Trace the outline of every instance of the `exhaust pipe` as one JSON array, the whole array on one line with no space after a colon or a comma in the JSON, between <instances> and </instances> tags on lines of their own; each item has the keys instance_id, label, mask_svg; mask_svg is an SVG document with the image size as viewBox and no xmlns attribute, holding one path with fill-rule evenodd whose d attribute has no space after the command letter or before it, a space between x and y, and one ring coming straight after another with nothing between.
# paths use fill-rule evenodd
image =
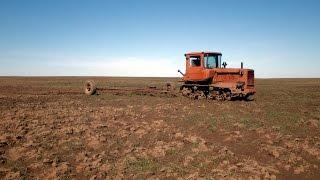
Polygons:
<instances>
[{"instance_id":1,"label":"exhaust pipe","mask_svg":"<svg viewBox=\"0 0 320 180\"><path fill-rule=\"evenodd\" d=\"M180 70L177 71L183 76L185 76L184 72L183 74Z\"/></svg>"},{"instance_id":2,"label":"exhaust pipe","mask_svg":"<svg viewBox=\"0 0 320 180\"><path fill-rule=\"evenodd\" d=\"M241 66L240 73L241 77L243 74L243 62L241 62Z\"/></svg>"}]
</instances>

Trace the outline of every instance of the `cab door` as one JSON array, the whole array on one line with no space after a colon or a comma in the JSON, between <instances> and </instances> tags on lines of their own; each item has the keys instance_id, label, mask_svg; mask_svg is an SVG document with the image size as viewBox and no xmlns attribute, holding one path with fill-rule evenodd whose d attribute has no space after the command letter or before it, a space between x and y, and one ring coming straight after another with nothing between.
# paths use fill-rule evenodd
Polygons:
<instances>
[{"instance_id":1,"label":"cab door","mask_svg":"<svg viewBox=\"0 0 320 180\"><path fill-rule=\"evenodd\" d=\"M192 56L187 56L186 71L186 75L188 80L195 81L202 80L203 78L204 67L203 64L203 57L200 55L190 55Z\"/></svg>"}]
</instances>

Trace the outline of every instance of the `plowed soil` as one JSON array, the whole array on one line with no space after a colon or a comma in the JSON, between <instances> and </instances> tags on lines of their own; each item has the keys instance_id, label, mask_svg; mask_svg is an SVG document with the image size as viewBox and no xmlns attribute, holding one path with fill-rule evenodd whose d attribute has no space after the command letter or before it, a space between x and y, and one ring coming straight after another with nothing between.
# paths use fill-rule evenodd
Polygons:
<instances>
[{"instance_id":1,"label":"plowed soil","mask_svg":"<svg viewBox=\"0 0 320 180\"><path fill-rule=\"evenodd\" d=\"M96 80L99 87L144 87L150 85L162 86L169 81L177 83L178 79L172 78L129 78L45 77L30 78L24 77L0 77L0 179L107 179L142 179L149 178L216 179L225 178L248 179L320 179L320 79L256 79L257 94L253 102L238 101L222 102L202 100L192 100L180 96L176 97L151 95L140 95L133 93L120 94L100 92L100 95L88 96L84 95L82 87L86 79Z\"/></svg>"}]
</instances>

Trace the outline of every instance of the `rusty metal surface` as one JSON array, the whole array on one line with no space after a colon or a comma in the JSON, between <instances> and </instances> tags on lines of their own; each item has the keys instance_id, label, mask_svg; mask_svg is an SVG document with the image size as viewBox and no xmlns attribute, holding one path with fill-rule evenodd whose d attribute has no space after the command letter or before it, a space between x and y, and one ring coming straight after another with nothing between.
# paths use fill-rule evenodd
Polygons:
<instances>
[{"instance_id":1,"label":"rusty metal surface","mask_svg":"<svg viewBox=\"0 0 320 180\"><path fill-rule=\"evenodd\" d=\"M186 83L191 83L189 82L202 84L208 80L207 84L223 88L229 88L234 90L238 83L240 82L244 84L242 91L245 94L250 93L255 94L254 83L254 70L250 69L236 68L216 68L208 69L204 67L204 56L207 54L212 54L223 55L218 52L213 52L207 51L209 52L192 52L186 54L186 72L182 79ZM201 66L190 66L190 56L199 56L201 59Z\"/></svg>"},{"instance_id":2,"label":"rusty metal surface","mask_svg":"<svg viewBox=\"0 0 320 180\"><path fill-rule=\"evenodd\" d=\"M207 54L217 54L222 55L222 53L221 52L207 51L204 51L200 52L189 52L184 55L192 55Z\"/></svg>"}]
</instances>

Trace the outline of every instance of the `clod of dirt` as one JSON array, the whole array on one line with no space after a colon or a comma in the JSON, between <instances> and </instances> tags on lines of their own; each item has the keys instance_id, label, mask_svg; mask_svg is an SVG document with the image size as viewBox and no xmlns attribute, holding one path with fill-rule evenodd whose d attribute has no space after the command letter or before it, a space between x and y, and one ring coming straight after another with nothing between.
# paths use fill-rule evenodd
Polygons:
<instances>
[{"instance_id":1,"label":"clod of dirt","mask_svg":"<svg viewBox=\"0 0 320 180\"><path fill-rule=\"evenodd\" d=\"M110 165L106 164L104 164L100 166L99 170L102 172L107 172L111 169Z\"/></svg>"},{"instance_id":2,"label":"clod of dirt","mask_svg":"<svg viewBox=\"0 0 320 180\"><path fill-rule=\"evenodd\" d=\"M0 156L0 164L5 164L7 160L5 157Z\"/></svg>"},{"instance_id":3,"label":"clod of dirt","mask_svg":"<svg viewBox=\"0 0 320 180\"><path fill-rule=\"evenodd\" d=\"M237 123L239 122L235 123L234 122L233 126L240 129L244 128L246 126L242 123Z\"/></svg>"},{"instance_id":4,"label":"clod of dirt","mask_svg":"<svg viewBox=\"0 0 320 180\"><path fill-rule=\"evenodd\" d=\"M10 149L9 149L8 153L8 157L13 161L14 161L18 160L21 156L24 148L12 148Z\"/></svg>"},{"instance_id":5,"label":"clod of dirt","mask_svg":"<svg viewBox=\"0 0 320 180\"><path fill-rule=\"evenodd\" d=\"M264 147L262 147L262 150L266 151L267 153L275 158L279 158L281 154L281 152L285 149L281 147L271 146L273 145L268 145ZM269 142L268 144L270 144Z\"/></svg>"},{"instance_id":6,"label":"clod of dirt","mask_svg":"<svg viewBox=\"0 0 320 180\"><path fill-rule=\"evenodd\" d=\"M8 145L8 142L5 140L0 140L0 147L3 147Z\"/></svg>"},{"instance_id":7,"label":"clod of dirt","mask_svg":"<svg viewBox=\"0 0 320 180\"><path fill-rule=\"evenodd\" d=\"M92 176L92 178L91 176L89 180L96 180L98 177L95 175Z\"/></svg>"},{"instance_id":8,"label":"clod of dirt","mask_svg":"<svg viewBox=\"0 0 320 180\"><path fill-rule=\"evenodd\" d=\"M300 174L304 172L305 170L305 169L302 165L294 169L294 174Z\"/></svg>"},{"instance_id":9,"label":"clod of dirt","mask_svg":"<svg viewBox=\"0 0 320 180\"><path fill-rule=\"evenodd\" d=\"M314 128L318 128L318 125L319 121L314 119L312 119L307 122L307 123L310 127Z\"/></svg>"},{"instance_id":10,"label":"clod of dirt","mask_svg":"<svg viewBox=\"0 0 320 180\"><path fill-rule=\"evenodd\" d=\"M284 168L286 171L289 171L291 167L290 165L285 165Z\"/></svg>"},{"instance_id":11,"label":"clod of dirt","mask_svg":"<svg viewBox=\"0 0 320 180\"><path fill-rule=\"evenodd\" d=\"M184 160L183 164L185 167L189 165L190 163L191 162L195 159L191 156L186 156Z\"/></svg>"},{"instance_id":12,"label":"clod of dirt","mask_svg":"<svg viewBox=\"0 0 320 180\"><path fill-rule=\"evenodd\" d=\"M53 160L52 160L45 158L43 161L43 163L48 164L52 164Z\"/></svg>"},{"instance_id":13,"label":"clod of dirt","mask_svg":"<svg viewBox=\"0 0 320 180\"><path fill-rule=\"evenodd\" d=\"M320 150L318 148L310 147L311 146L307 143L309 142L306 142L302 144L302 149L312 156L313 156L319 160L320 160Z\"/></svg>"},{"instance_id":14,"label":"clod of dirt","mask_svg":"<svg viewBox=\"0 0 320 180\"><path fill-rule=\"evenodd\" d=\"M276 149L272 149L274 150L271 150L270 154L271 152L271 156L272 155L276 158L277 158L281 155L280 154Z\"/></svg>"},{"instance_id":15,"label":"clod of dirt","mask_svg":"<svg viewBox=\"0 0 320 180\"><path fill-rule=\"evenodd\" d=\"M233 156L234 156L234 153L227 148L228 147L223 147L223 148L219 150L219 154L222 155L226 156L224 155Z\"/></svg>"},{"instance_id":16,"label":"clod of dirt","mask_svg":"<svg viewBox=\"0 0 320 180\"><path fill-rule=\"evenodd\" d=\"M244 166L244 165L245 164L240 162L235 165L240 168Z\"/></svg>"},{"instance_id":17,"label":"clod of dirt","mask_svg":"<svg viewBox=\"0 0 320 180\"><path fill-rule=\"evenodd\" d=\"M10 137L5 135L1 135L3 136L0 136L0 147L4 147L8 145L9 145Z\"/></svg>"},{"instance_id":18,"label":"clod of dirt","mask_svg":"<svg viewBox=\"0 0 320 180\"><path fill-rule=\"evenodd\" d=\"M18 172L10 172L3 178L6 179L10 180L13 179L11 180L17 179L21 179L22 177L21 178L21 174L18 170Z\"/></svg>"},{"instance_id":19,"label":"clod of dirt","mask_svg":"<svg viewBox=\"0 0 320 180\"><path fill-rule=\"evenodd\" d=\"M174 134L175 138L179 139L177 138L183 138L184 137L182 133L178 132L176 134L175 132L175 136Z\"/></svg>"},{"instance_id":20,"label":"clod of dirt","mask_svg":"<svg viewBox=\"0 0 320 180\"><path fill-rule=\"evenodd\" d=\"M224 133L228 136L222 141L226 142L231 141L237 141L242 139L243 135L242 136L240 131L234 131L232 132L228 132Z\"/></svg>"},{"instance_id":21,"label":"clod of dirt","mask_svg":"<svg viewBox=\"0 0 320 180\"><path fill-rule=\"evenodd\" d=\"M58 179L62 178L66 178L71 171L69 163L66 162L62 162L64 163L57 164L51 168L51 172L49 176L48 175L49 180L51 178L55 179L60 178Z\"/></svg>"},{"instance_id":22,"label":"clod of dirt","mask_svg":"<svg viewBox=\"0 0 320 180\"><path fill-rule=\"evenodd\" d=\"M158 158L159 157L164 157L165 155L165 151L161 146L157 146L154 148L153 149L150 154L154 157Z\"/></svg>"}]
</instances>

